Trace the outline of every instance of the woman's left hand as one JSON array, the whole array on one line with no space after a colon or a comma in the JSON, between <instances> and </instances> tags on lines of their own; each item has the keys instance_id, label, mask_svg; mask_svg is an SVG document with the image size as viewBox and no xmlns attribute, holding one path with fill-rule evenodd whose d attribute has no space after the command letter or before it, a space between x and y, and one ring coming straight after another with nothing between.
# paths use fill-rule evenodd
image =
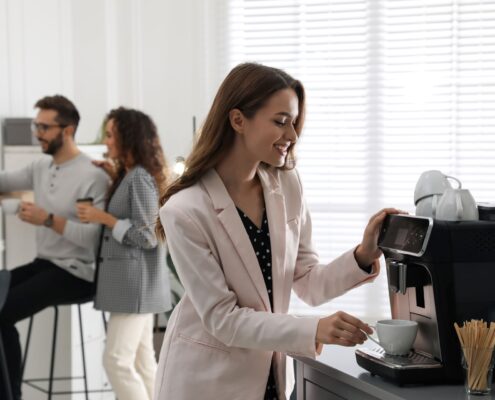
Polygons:
<instances>
[{"instance_id":1,"label":"woman's left hand","mask_svg":"<svg viewBox=\"0 0 495 400\"><path fill-rule=\"evenodd\" d=\"M356 260L360 266L365 267L371 265L373 261L380 257L382 253L377 244L380 231L383 222L388 214L406 214L408 212L393 208L384 208L370 218L364 232L362 241L355 251L355 256Z\"/></svg>"},{"instance_id":2,"label":"woman's left hand","mask_svg":"<svg viewBox=\"0 0 495 400\"><path fill-rule=\"evenodd\" d=\"M104 217L106 213L102 210L88 204L76 204L77 211L77 215L81 222L88 223L104 223Z\"/></svg>"}]
</instances>

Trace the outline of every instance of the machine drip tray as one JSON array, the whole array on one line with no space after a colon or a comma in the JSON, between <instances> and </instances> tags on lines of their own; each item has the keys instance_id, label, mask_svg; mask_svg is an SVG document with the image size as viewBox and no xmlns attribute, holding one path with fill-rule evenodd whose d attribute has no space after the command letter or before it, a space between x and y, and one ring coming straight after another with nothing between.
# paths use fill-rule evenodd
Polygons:
<instances>
[{"instance_id":1,"label":"machine drip tray","mask_svg":"<svg viewBox=\"0 0 495 400\"><path fill-rule=\"evenodd\" d=\"M411 369L441 368L442 364L436 360L412 351L406 356L393 356L386 354L382 348L378 347L374 348L360 348L356 350L356 354L364 358L389 368L406 370Z\"/></svg>"},{"instance_id":2,"label":"machine drip tray","mask_svg":"<svg viewBox=\"0 0 495 400\"><path fill-rule=\"evenodd\" d=\"M375 375L390 379L399 385L437 382L445 380L445 369L443 364L432 358L416 352L412 351L406 356L392 356L385 354L384 350L378 346L373 348L362 347L355 351L356 360L358 365Z\"/></svg>"}]
</instances>

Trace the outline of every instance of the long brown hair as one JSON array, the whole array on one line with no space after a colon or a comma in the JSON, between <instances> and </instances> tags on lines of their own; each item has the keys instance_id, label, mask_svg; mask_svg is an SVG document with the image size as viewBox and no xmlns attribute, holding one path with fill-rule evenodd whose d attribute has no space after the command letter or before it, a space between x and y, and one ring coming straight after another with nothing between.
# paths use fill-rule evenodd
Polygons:
<instances>
[{"instance_id":1,"label":"long brown hair","mask_svg":"<svg viewBox=\"0 0 495 400\"><path fill-rule=\"evenodd\" d=\"M231 147L234 141L235 133L230 123L229 114L231 110L238 109L248 118L252 118L259 109L263 107L271 96L278 91L289 88L294 90L298 98L298 117L295 123L295 130L298 136L302 130L305 113L305 94L303 85L282 70L254 63L245 63L237 66L229 73L222 83L216 95L210 110L202 127L192 150L186 161L184 173L168 187L160 200L160 204L164 205L172 195L197 183L208 170L217 165ZM288 169L293 168L295 161L293 143L288 150L285 165L279 168ZM158 237L164 239L165 235L161 221L158 220L156 230Z\"/></svg>"},{"instance_id":2,"label":"long brown hair","mask_svg":"<svg viewBox=\"0 0 495 400\"><path fill-rule=\"evenodd\" d=\"M164 194L167 181L167 167L166 162L160 142L156 126L151 118L146 114L140 111L123 107L119 107L110 111L106 117L104 122L106 127L107 122L112 120L116 131L116 142L120 159L115 160L117 169L115 178L108 192L107 203L120 183L126 172L126 167L142 166L155 180L160 198ZM125 165L130 161L133 165Z\"/></svg>"}]
</instances>

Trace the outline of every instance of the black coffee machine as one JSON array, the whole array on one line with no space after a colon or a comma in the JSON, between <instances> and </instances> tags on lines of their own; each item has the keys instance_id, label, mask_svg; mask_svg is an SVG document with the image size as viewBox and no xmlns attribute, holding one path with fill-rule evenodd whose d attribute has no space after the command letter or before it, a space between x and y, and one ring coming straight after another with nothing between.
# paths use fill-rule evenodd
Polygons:
<instances>
[{"instance_id":1,"label":"black coffee machine","mask_svg":"<svg viewBox=\"0 0 495 400\"><path fill-rule=\"evenodd\" d=\"M458 382L463 380L460 345L454 328L454 321L461 325L465 320L478 319L495 322L495 222L481 221L450 222L405 215L389 215L384 223L378 243L385 256L392 316L394 318L418 321L418 332L412 349L408 356L388 356L380 347L356 349L356 358L359 365L374 374L389 378L400 384L439 382Z\"/></svg>"}]
</instances>

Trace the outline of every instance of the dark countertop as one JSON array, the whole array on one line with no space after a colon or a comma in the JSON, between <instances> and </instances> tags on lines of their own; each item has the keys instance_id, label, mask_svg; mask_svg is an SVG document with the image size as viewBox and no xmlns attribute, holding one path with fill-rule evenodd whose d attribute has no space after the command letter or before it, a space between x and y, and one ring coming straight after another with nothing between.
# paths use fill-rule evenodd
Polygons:
<instances>
[{"instance_id":1,"label":"dark countertop","mask_svg":"<svg viewBox=\"0 0 495 400\"><path fill-rule=\"evenodd\" d=\"M382 400L415 400L419 399L424 400L463 400L467 399L476 400L482 400L495 399L495 385L493 386L491 395L483 396L466 395L465 389L463 385L423 385L405 386L401 387L393 383L378 376L373 376L357 364L354 352L357 347L351 348L339 346L324 346L323 353L314 360L303 357L294 357L296 360L308 365L333 379L370 394ZM364 346L368 346L366 342Z\"/></svg>"}]
</instances>

